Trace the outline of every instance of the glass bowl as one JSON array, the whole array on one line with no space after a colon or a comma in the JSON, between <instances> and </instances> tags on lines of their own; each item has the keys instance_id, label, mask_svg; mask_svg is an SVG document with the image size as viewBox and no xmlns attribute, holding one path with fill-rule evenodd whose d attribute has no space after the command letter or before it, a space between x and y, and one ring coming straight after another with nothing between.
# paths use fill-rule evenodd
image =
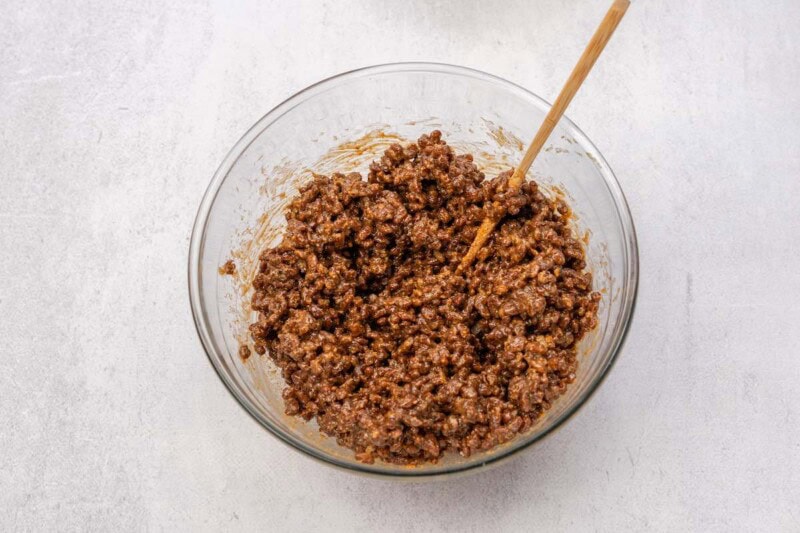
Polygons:
<instances>
[{"instance_id":1,"label":"glass bowl","mask_svg":"<svg viewBox=\"0 0 800 533\"><path fill-rule=\"evenodd\" d=\"M268 356L253 355L243 361L238 352L240 343L248 341L247 326L255 317L249 307L250 285L261 248L278 243L285 223L282 208L313 171L324 173L340 170L365 172L369 163L398 138L413 140L435 128L441 130L446 141L457 150L470 151L488 178L517 163L550 106L543 99L503 79L464 67L425 63L405 63L374 66L341 74L304 89L270 111L247 132L226 156L213 178L200 205L193 230L189 256L189 295L196 328L209 359L226 387L247 412L268 431L297 450L326 463L356 472L399 477L424 477L481 469L530 447L569 418L588 399L610 369L621 346L632 315L638 282L638 252L633 222L623 194L608 164L587 137L567 117L562 119L528 174L552 194L564 195L574 211L574 230L587 239L587 263L594 276L595 289L602 292L598 327L579 344L579 367L576 380L528 432L499 447L466 458L450 452L437 463L410 467L384 463L364 464L355 460L353 452L318 432L316 424L285 415L281 394L283 381ZM219 268L231 257L239 268L235 276L221 276Z\"/></svg>"}]
</instances>

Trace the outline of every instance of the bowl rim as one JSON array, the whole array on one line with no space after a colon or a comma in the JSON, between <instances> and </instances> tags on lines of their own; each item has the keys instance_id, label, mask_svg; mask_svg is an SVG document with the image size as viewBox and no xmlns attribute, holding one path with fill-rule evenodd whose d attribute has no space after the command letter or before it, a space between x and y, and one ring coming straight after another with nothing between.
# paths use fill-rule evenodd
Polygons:
<instances>
[{"instance_id":1,"label":"bowl rim","mask_svg":"<svg viewBox=\"0 0 800 533\"><path fill-rule=\"evenodd\" d=\"M200 296L200 259L210 212L223 183L236 161L262 131L297 106L326 90L329 84L376 74L407 72L432 72L463 76L499 84L532 100L546 112L551 106L549 102L521 86L505 79L473 68L438 62L394 62L363 67L343 72L323 79L298 91L274 107L252 125L228 152L220 164L204 193L193 224L188 256L188 286L190 305L196 331L210 364L236 402L260 425L284 444L324 464L350 472L385 478L410 478L417 479L448 476L458 473L474 472L510 459L552 434L584 406L604 381L617 359L629 332L638 294L639 258L636 230L627 200L614 173L594 143L565 114L558 125L565 128L583 147L589 149L612 196L622 228L626 259L627 277L622 284L622 313L617 327L622 327L610 349L610 356L595 378L574 404L558 417L551 426L540 434L527 440L522 439L517 445L509 445L500 453L483 461L461 465L448 469L429 471L406 468L386 470L356 461L346 463L326 454L275 427L251 408L248 401L242 397L212 355L214 348Z\"/></svg>"}]
</instances>

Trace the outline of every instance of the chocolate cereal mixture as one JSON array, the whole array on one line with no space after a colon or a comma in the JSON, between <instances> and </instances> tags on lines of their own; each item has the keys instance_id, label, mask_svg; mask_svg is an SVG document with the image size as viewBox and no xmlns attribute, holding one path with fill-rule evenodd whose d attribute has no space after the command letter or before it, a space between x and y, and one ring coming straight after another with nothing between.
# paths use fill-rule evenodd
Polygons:
<instances>
[{"instance_id":1,"label":"chocolate cereal mixture","mask_svg":"<svg viewBox=\"0 0 800 533\"><path fill-rule=\"evenodd\" d=\"M371 167L366 181L357 173L315 177L286 209L287 229L280 245L262 252L252 303L260 318L250 326L255 352L269 355L281 369L286 385L283 394L287 414L317 420L320 430L355 451L358 460L411 464L437 460L449 450L466 456L505 443L528 428L576 378L576 343L597 324L598 292L594 292L580 241L569 231L570 208L561 200L548 198L530 181L514 192L507 187L510 171L486 181L469 154L456 154L435 130L409 146L393 145ZM462 274L455 271L486 215L502 220L470 269Z\"/></svg>"},{"instance_id":2,"label":"chocolate cereal mixture","mask_svg":"<svg viewBox=\"0 0 800 533\"><path fill-rule=\"evenodd\" d=\"M237 269L236 271L236 266L233 260L229 259L220 267L219 267L218 271L220 275L229 275L231 276L236 275Z\"/></svg>"}]
</instances>

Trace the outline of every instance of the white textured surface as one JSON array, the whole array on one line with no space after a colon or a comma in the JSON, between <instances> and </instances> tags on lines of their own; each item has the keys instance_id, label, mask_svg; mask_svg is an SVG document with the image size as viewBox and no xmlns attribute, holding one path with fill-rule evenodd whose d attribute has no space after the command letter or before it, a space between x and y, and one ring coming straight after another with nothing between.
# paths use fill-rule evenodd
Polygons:
<instances>
[{"instance_id":1,"label":"white textured surface","mask_svg":"<svg viewBox=\"0 0 800 533\"><path fill-rule=\"evenodd\" d=\"M424 485L402 485L347 475L318 465L276 441L242 412L211 370L194 331L186 294L186 259L191 223L205 186L224 154L257 118L293 92L317 80L354 67L398 60L432 60L469 65L513 80L552 100L607 3L558 0L501 2L405 0L318 2L164 2L5 0L0 8L0 463L0 530L316 530L476 531L515 530L800 530L800 275L796 266L800 245L800 2L712 0L636 1L568 114L604 152L626 192L637 224L641 250L641 285L634 325L618 364L596 396L570 423L527 455L487 473Z\"/></svg>"}]
</instances>

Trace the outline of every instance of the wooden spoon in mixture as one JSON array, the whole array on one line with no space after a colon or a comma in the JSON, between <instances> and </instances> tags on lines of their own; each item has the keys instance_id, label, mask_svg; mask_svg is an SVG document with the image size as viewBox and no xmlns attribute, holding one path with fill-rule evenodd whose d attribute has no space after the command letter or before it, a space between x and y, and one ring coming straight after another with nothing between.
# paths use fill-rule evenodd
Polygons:
<instances>
[{"instance_id":1,"label":"wooden spoon in mixture","mask_svg":"<svg viewBox=\"0 0 800 533\"><path fill-rule=\"evenodd\" d=\"M562 89L524 155L520 164L509 179L508 186L515 189L519 188L523 182L527 172L546 141L585 79L614 32L630 4L630 0L615 0L603 19L571 73ZM459 272L464 271L472 262L482 246L488 239L499 220L494 220L487 217L482 223L468 251L462 260L458 268Z\"/></svg>"}]
</instances>

